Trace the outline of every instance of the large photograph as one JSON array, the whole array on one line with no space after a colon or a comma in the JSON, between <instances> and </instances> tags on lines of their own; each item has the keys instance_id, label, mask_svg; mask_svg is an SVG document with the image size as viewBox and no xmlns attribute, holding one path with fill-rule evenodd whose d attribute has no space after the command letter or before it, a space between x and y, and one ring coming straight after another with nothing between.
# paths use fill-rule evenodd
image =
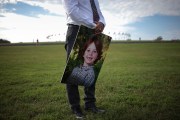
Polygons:
<instances>
[{"instance_id":1,"label":"large photograph","mask_svg":"<svg viewBox=\"0 0 180 120\"><path fill-rule=\"evenodd\" d=\"M61 79L61 83L65 83L79 85L88 87L94 84L95 84L104 61L111 41L111 37L102 33L98 34L94 34L94 30L88 28L84 26L81 26L79 30L78 34L76 38L76 42L75 42L72 50L68 59L67 64L65 68L64 73Z\"/></svg>"}]
</instances>

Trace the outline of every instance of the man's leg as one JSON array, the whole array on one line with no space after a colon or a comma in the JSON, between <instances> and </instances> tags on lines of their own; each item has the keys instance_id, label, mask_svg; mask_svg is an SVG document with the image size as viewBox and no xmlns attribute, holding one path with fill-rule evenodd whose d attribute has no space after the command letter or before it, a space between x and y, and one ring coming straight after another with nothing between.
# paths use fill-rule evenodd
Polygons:
<instances>
[{"instance_id":1,"label":"man's leg","mask_svg":"<svg viewBox=\"0 0 180 120\"><path fill-rule=\"evenodd\" d=\"M66 86L68 98L69 102L71 106L71 108L73 111L77 109L77 110L80 109L80 97L78 87L79 86L75 85L67 84ZM68 28L66 38L66 42L65 46L67 53L67 61L68 63L68 59L73 46L79 29L79 26L75 25L68 25Z\"/></svg>"},{"instance_id":2,"label":"man's leg","mask_svg":"<svg viewBox=\"0 0 180 120\"><path fill-rule=\"evenodd\" d=\"M92 86L88 87L84 87L85 96L84 97L85 104L85 108L90 108L95 107L95 100L96 102L95 95L95 85L93 84Z\"/></svg>"},{"instance_id":3,"label":"man's leg","mask_svg":"<svg viewBox=\"0 0 180 120\"><path fill-rule=\"evenodd\" d=\"M96 100L95 95L95 84L90 87L86 87L84 88L85 94L84 101L85 99L85 110L88 111L95 113L104 113L105 111L106 110L98 109L95 104Z\"/></svg>"}]
</instances>

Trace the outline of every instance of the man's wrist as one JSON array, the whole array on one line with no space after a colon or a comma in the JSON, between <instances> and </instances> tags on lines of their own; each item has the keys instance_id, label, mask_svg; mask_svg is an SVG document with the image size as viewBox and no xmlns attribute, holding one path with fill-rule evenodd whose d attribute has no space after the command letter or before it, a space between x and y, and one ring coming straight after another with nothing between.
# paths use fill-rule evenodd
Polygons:
<instances>
[{"instance_id":1,"label":"man's wrist","mask_svg":"<svg viewBox=\"0 0 180 120\"><path fill-rule=\"evenodd\" d=\"M90 26L91 29L95 29L97 25L98 24L92 23Z\"/></svg>"}]
</instances>

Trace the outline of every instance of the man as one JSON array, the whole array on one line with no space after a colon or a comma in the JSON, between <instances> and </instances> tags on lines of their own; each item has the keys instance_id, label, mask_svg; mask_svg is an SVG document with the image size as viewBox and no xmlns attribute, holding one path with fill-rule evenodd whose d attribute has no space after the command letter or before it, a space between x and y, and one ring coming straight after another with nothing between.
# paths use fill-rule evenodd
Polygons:
<instances>
[{"instance_id":1,"label":"man","mask_svg":"<svg viewBox=\"0 0 180 120\"><path fill-rule=\"evenodd\" d=\"M67 53L67 61L69 56L79 30L80 25L83 25L89 28L94 29L95 33L97 34L102 32L105 26L105 21L100 9L99 5L98 0L62 0L62 3L65 9L67 17L67 22L68 28L66 36L66 42L65 46ZM76 116L76 118L83 118L84 116L81 109L80 104L80 97L78 87L79 86L75 85L67 84L66 88L67 90L68 99L72 110L73 112ZM97 108L95 104L96 99L95 98L95 84L92 85L92 86L84 88L85 95L84 99L85 103L85 109L86 111L90 111L94 113L102 113L106 111Z\"/></svg>"}]
</instances>

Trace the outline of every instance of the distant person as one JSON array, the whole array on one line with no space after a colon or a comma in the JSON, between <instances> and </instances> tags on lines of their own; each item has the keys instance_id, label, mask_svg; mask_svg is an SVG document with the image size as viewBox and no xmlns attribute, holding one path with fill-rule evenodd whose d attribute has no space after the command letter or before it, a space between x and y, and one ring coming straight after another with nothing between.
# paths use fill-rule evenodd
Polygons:
<instances>
[{"instance_id":1,"label":"distant person","mask_svg":"<svg viewBox=\"0 0 180 120\"><path fill-rule=\"evenodd\" d=\"M96 77L94 71L94 64L101 58L102 52L102 43L101 41L97 39L97 35L93 35L84 45L83 48L79 54L80 59L82 59L83 63L83 64L76 66L73 70L71 74L68 78L67 82L70 83L77 85L82 85L86 87L90 87L91 85L95 84L95 79Z\"/></svg>"},{"instance_id":2,"label":"distant person","mask_svg":"<svg viewBox=\"0 0 180 120\"><path fill-rule=\"evenodd\" d=\"M39 40L37 38L36 45L37 47L39 43Z\"/></svg>"},{"instance_id":3,"label":"distant person","mask_svg":"<svg viewBox=\"0 0 180 120\"><path fill-rule=\"evenodd\" d=\"M67 22L68 28L66 36L66 42L65 46L67 53L67 60L69 56L77 35L80 25L83 25L89 28L94 29L95 33L101 33L103 30L105 26L105 22L104 18L100 9L98 0L73 0L62 0L62 3L65 9L67 17ZM67 93L69 102L71 106L71 108L73 112L76 116L76 118L83 118L84 116L81 109L80 104L80 98L79 94L78 85L75 85L67 84ZM104 112L104 110L98 109L95 104L96 99L95 98L95 85L90 86L92 87L85 87L84 92L85 90L85 99L84 97L85 103L85 109L88 110L88 109L95 113L100 113Z\"/></svg>"}]
</instances>

